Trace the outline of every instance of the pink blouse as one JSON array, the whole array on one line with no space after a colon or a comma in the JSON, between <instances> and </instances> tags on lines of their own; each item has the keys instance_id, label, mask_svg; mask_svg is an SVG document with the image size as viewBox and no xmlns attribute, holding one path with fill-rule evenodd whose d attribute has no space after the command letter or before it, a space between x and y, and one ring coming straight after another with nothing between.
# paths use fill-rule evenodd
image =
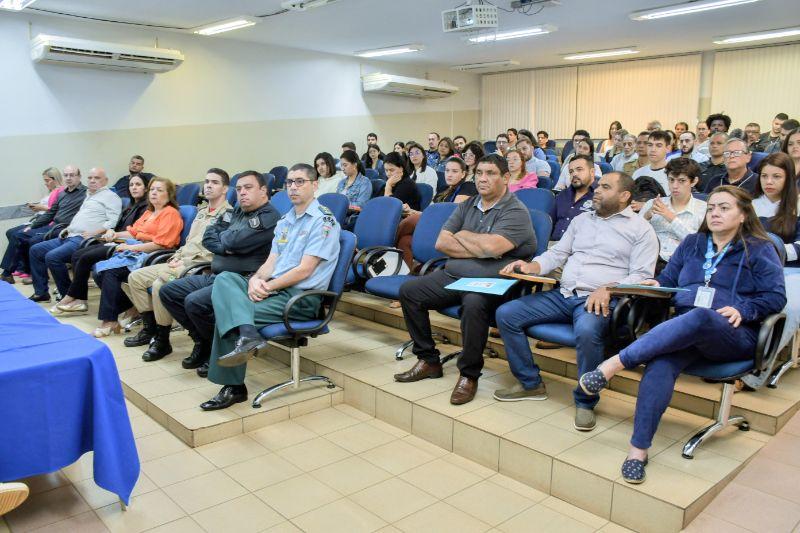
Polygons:
<instances>
[{"instance_id":1,"label":"pink blouse","mask_svg":"<svg viewBox=\"0 0 800 533\"><path fill-rule=\"evenodd\" d=\"M508 187L511 192L515 192L522 189L527 189L536 188L538 183L538 177L535 172L530 172L532 173L527 174L523 179L515 183L509 183Z\"/></svg>"},{"instance_id":2,"label":"pink blouse","mask_svg":"<svg viewBox=\"0 0 800 533\"><path fill-rule=\"evenodd\" d=\"M61 186L56 188L49 194L48 201L47 205L48 209L54 204L57 199L59 193L63 191L65 187Z\"/></svg>"}]
</instances>

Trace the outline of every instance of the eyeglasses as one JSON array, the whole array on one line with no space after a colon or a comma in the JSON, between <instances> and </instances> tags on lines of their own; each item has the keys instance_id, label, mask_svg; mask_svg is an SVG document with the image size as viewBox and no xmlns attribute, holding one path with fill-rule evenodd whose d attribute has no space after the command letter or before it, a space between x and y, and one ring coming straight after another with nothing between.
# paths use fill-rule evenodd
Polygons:
<instances>
[{"instance_id":1,"label":"eyeglasses","mask_svg":"<svg viewBox=\"0 0 800 533\"><path fill-rule=\"evenodd\" d=\"M285 182L286 187L288 188L292 186L295 186L299 188L304 186L307 183L312 181L314 180L310 180L302 178L299 178L295 179L286 179Z\"/></svg>"},{"instance_id":2,"label":"eyeglasses","mask_svg":"<svg viewBox=\"0 0 800 533\"><path fill-rule=\"evenodd\" d=\"M422 152L419 150L413 150L409 151L409 153L410 156L418 156L422 155Z\"/></svg>"},{"instance_id":3,"label":"eyeglasses","mask_svg":"<svg viewBox=\"0 0 800 533\"><path fill-rule=\"evenodd\" d=\"M743 150L736 150L732 151L724 151L723 153L723 157L725 158L736 157L740 157L749 152L747 152Z\"/></svg>"}]
</instances>

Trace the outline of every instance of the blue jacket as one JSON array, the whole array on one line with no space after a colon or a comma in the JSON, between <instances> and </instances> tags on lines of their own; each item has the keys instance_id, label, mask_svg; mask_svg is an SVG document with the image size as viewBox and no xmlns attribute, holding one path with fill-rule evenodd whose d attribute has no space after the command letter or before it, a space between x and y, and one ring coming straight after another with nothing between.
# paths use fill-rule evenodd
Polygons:
<instances>
[{"instance_id":1,"label":"blue jacket","mask_svg":"<svg viewBox=\"0 0 800 533\"><path fill-rule=\"evenodd\" d=\"M746 253L741 240L733 244L717 267L717 272L711 277L710 286L716 289L712 305L713 310L732 305L740 312L743 322L755 326L769 315L780 312L786 304L785 283L783 269L776 251L771 241L748 239ZM673 302L677 312L681 314L693 309L697 288L705 284L703 267L707 245L707 236L704 232L687 236L673 254L669 262L657 279L662 286L686 288L691 290L676 293Z\"/></svg>"},{"instance_id":2,"label":"blue jacket","mask_svg":"<svg viewBox=\"0 0 800 533\"><path fill-rule=\"evenodd\" d=\"M796 221L795 236L788 240L783 238L787 251L790 246L794 248L794 255L799 259L789 260L787 258L786 267L796 268L800 267L800 217L798 217ZM776 233L771 227L772 218L763 217L759 217L759 219L766 230L766 231Z\"/></svg>"}]
</instances>

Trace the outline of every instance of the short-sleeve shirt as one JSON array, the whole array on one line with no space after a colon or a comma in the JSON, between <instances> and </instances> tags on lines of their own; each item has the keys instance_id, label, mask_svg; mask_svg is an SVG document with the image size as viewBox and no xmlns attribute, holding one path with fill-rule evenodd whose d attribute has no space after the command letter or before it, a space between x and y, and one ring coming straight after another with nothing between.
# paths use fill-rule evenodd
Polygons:
<instances>
[{"instance_id":1,"label":"short-sleeve shirt","mask_svg":"<svg viewBox=\"0 0 800 533\"><path fill-rule=\"evenodd\" d=\"M311 275L293 287L304 290L319 289L327 289L336 266L340 248L339 237L341 228L330 210L313 199L304 213L297 217L294 207L278 221L275 228L271 251L278 254L272 277L276 278L298 266L305 255L317 257L321 260Z\"/></svg>"},{"instance_id":2,"label":"short-sleeve shirt","mask_svg":"<svg viewBox=\"0 0 800 533\"><path fill-rule=\"evenodd\" d=\"M515 247L498 258L449 258L444 269L450 275L458 278L465 277L497 277L500 270L509 263L517 259L529 259L534 255L536 248L536 240L529 211L514 193L508 192L489 209L484 208L481 196L477 195L459 204L442 229L454 233L463 230L475 233L499 235L512 242Z\"/></svg>"}]
</instances>

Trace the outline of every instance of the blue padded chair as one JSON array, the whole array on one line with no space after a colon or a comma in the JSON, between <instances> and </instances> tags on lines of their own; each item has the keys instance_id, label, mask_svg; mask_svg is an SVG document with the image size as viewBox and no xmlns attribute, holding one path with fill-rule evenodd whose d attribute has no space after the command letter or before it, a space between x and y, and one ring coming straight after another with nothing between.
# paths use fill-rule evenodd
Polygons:
<instances>
[{"instance_id":1,"label":"blue padded chair","mask_svg":"<svg viewBox=\"0 0 800 533\"><path fill-rule=\"evenodd\" d=\"M236 183L241 174L242 173L237 173L230 178L230 182L229 189L227 195L227 201L230 205L235 207L237 205L238 201L236 190Z\"/></svg>"},{"instance_id":2,"label":"blue padded chair","mask_svg":"<svg viewBox=\"0 0 800 533\"><path fill-rule=\"evenodd\" d=\"M549 177L544 176L540 176L538 179L537 188L544 190L551 190L553 186L553 180Z\"/></svg>"},{"instance_id":3,"label":"blue padded chair","mask_svg":"<svg viewBox=\"0 0 800 533\"><path fill-rule=\"evenodd\" d=\"M271 194L275 191L282 189L282 187L276 187L275 183L276 179L274 175L270 173L262 173L262 175L265 180L267 185L267 189Z\"/></svg>"},{"instance_id":4,"label":"blue padded chair","mask_svg":"<svg viewBox=\"0 0 800 533\"><path fill-rule=\"evenodd\" d=\"M555 157L557 157L557 152L552 148L546 148L544 151L547 157L549 158L550 156Z\"/></svg>"},{"instance_id":5,"label":"blue padded chair","mask_svg":"<svg viewBox=\"0 0 800 533\"><path fill-rule=\"evenodd\" d=\"M308 346L308 338L318 336L329 332L328 325L334 315L338 303L344 290L346 277L356 245L356 236L347 231L340 231L340 251L336 266L327 290L308 290L294 296L288 301L284 310L283 322L269 325L262 328L258 331L264 339L289 347L291 364L292 379L265 389L255 397L252 404L253 408L259 408L266 397L273 392L288 387L296 389L304 382L322 381L327 383L328 388L336 387L329 377L317 375L300 378L300 347ZM290 309L302 299L314 295L323 296L323 301L318 319L300 322L289 320Z\"/></svg>"},{"instance_id":6,"label":"blue padded chair","mask_svg":"<svg viewBox=\"0 0 800 533\"><path fill-rule=\"evenodd\" d=\"M560 164L556 161L549 160L547 161L550 167L551 171L550 176L551 176L553 180L557 180L560 175L561 169L561 168Z\"/></svg>"},{"instance_id":7,"label":"blue padded chair","mask_svg":"<svg viewBox=\"0 0 800 533\"><path fill-rule=\"evenodd\" d=\"M423 210L430 205L433 198L434 193L433 189L430 185L422 183L417 183L416 185L419 192L420 198L420 210Z\"/></svg>"},{"instance_id":8,"label":"blue padded chair","mask_svg":"<svg viewBox=\"0 0 800 533\"><path fill-rule=\"evenodd\" d=\"M483 143L483 145L485 154L489 154L494 153L497 149L496 145L496 141L487 141Z\"/></svg>"},{"instance_id":9,"label":"blue padded chair","mask_svg":"<svg viewBox=\"0 0 800 533\"><path fill-rule=\"evenodd\" d=\"M694 198L704 201L706 201L707 200L708 194L700 192L693 192L692 194Z\"/></svg>"},{"instance_id":10,"label":"blue padded chair","mask_svg":"<svg viewBox=\"0 0 800 533\"><path fill-rule=\"evenodd\" d=\"M372 180L376 179L380 179L380 174L377 169L367 168L364 175L369 179Z\"/></svg>"},{"instance_id":11,"label":"blue padded chair","mask_svg":"<svg viewBox=\"0 0 800 533\"><path fill-rule=\"evenodd\" d=\"M292 209L292 203L286 191L284 190L279 191L270 198L270 202L278 211L281 215L285 215L289 211Z\"/></svg>"},{"instance_id":12,"label":"blue padded chair","mask_svg":"<svg viewBox=\"0 0 800 533\"><path fill-rule=\"evenodd\" d=\"M751 152L751 159L747 166L751 171L756 172L758 166L763 159L769 154L765 152Z\"/></svg>"},{"instance_id":13,"label":"blue padded chair","mask_svg":"<svg viewBox=\"0 0 800 533\"><path fill-rule=\"evenodd\" d=\"M608 163L604 161L599 163L599 166L601 170L601 174L605 174L613 171L613 167Z\"/></svg>"},{"instance_id":14,"label":"blue padded chair","mask_svg":"<svg viewBox=\"0 0 800 533\"><path fill-rule=\"evenodd\" d=\"M361 262L366 253L377 247L391 247L395 245L397 231L402 211L402 202L397 198L381 196L370 200L364 205L353 228L353 232L357 238L359 250L353 261L353 268L348 272L347 285L350 286L367 278L365 264Z\"/></svg>"},{"instance_id":15,"label":"blue padded chair","mask_svg":"<svg viewBox=\"0 0 800 533\"><path fill-rule=\"evenodd\" d=\"M193 206L197 205L201 188L199 183L188 183L184 184L178 185L176 193L176 198L179 205L186 205Z\"/></svg>"},{"instance_id":16,"label":"blue padded chair","mask_svg":"<svg viewBox=\"0 0 800 533\"><path fill-rule=\"evenodd\" d=\"M536 257L544 253L548 249L548 245L552 230L553 225L551 216L547 213L536 209L529 209L529 211L537 241L537 245L534 257Z\"/></svg>"},{"instance_id":17,"label":"blue padded chair","mask_svg":"<svg viewBox=\"0 0 800 533\"><path fill-rule=\"evenodd\" d=\"M436 192L438 193L442 191L448 187L447 183L445 179L445 172L443 171L436 171L437 177L437 188Z\"/></svg>"},{"instance_id":18,"label":"blue padded chair","mask_svg":"<svg viewBox=\"0 0 800 533\"><path fill-rule=\"evenodd\" d=\"M515 193L518 199L529 209L535 209L547 213L551 213L555 203L555 198L553 194L550 190L542 188L537 188L533 189L524 189L516 191Z\"/></svg>"},{"instance_id":19,"label":"blue padded chair","mask_svg":"<svg viewBox=\"0 0 800 533\"><path fill-rule=\"evenodd\" d=\"M128 209L127 208L129 207L131 203L131 199L128 197L123 197L121 198L121 202L122 210Z\"/></svg>"},{"instance_id":20,"label":"blue padded chair","mask_svg":"<svg viewBox=\"0 0 800 533\"><path fill-rule=\"evenodd\" d=\"M382 197L384 193L385 185L385 181L379 178L370 179L372 186L372 192L371 199Z\"/></svg>"},{"instance_id":21,"label":"blue padded chair","mask_svg":"<svg viewBox=\"0 0 800 533\"><path fill-rule=\"evenodd\" d=\"M288 173L288 168L284 166L276 166L271 169L268 173L274 175L274 183L273 185L275 190L280 190L284 188L284 184L286 177Z\"/></svg>"},{"instance_id":22,"label":"blue padded chair","mask_svg":"<svg viewBox=\"0 0 800 533\"><path fill-rule=\"evenodd\" d=\"M317 198L318 202L332 211L334 217L340 225L343 225L349 205L348 197L339 193L326 193L321 195Z\"/></svg>"}]
</instances>

